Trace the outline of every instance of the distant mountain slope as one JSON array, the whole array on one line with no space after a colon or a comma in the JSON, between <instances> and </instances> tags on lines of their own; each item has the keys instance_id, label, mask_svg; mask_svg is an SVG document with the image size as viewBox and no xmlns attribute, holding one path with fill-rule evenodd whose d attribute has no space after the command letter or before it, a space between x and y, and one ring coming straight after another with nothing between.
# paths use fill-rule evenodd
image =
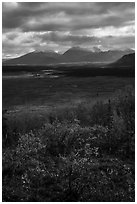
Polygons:
<instances>
[{"instance_id":1,"label":"distant mountain slope","mask_svg":"<svg viewBox=\"0 0 137 204\"><path fill-rule=\"evenodd\" d=\"M117 60L126 54L132 53L135 51L131 50L127 50L123 51L119 50L113 50L107 51L93 52L87 49L82 48L78 47L72 47L63 54L62 55L55 52L50 51L48 52L41 52L37 51L26 54L20 57L4 61L3 60L3 65L45 65L50 64L78 62L113 62Z\"/></svg>"},{"instance_id":2,"label":"distant mountain slope","mask_svg":"<svg viewBox=\"0 0 137 204\"><path fill-rule=\"evenodd\" d=\"M135 52L132 50L123 50L125 51L117 50L113 50L97 52L93 52L87 49L77 48L79 47L73 47L75 48L71 48L64 53L60 58L60 61L69 62L113 62L120 58L124 55L127 54Z\"/></svg>"},{"instance_id":3,"label":"distant mountain slope","mask_svg":"<svg viewBox=\"0 0 137 204\"><path fill-rule=\"evenodd\" d=\"M83 61L83 57L88 55L92 53L92 51L90 51L90 50L78 47L73 47L68 50L60 57L61 61L68 62L74 62Z\"/></svg>"},{"instance_id":4,"label":"distant mountain slope","mask_svg":"<svg viewBox=\"0 0 137 204\"><path fill-rule=\"evenodd\" d=\"M135 65L135 53L130 54L126 55L125 55L120 59L117 61L117 64L124 65Z\"/></svg>"},{"instance_id":5,"label":"distant mountain slope","mask_svg":"<svg viewBox=\"0 0 137 204\"><path fill-rule=\"evenodd\" d=\"M125 55L114 63L110 64L113 66L118 67L130 67L134 68L135 66L135 53L131 53L133 54L129 54Z\"/></svg>"},{"instance_id":6,"label":"distant mountain slope","mask_svg":"<svg viewBox=\"0 0 137 204\"><path fill-rule=\"evenodd\" d=\"M135 51L131 50L123 50L125 51L117 50L113 50L97 52L93 52L87 49L85 49L77 47L73 47L68 50L60 57L60 61L73 62L79 61L80 62L84 62L82 61L89 62L111 62L115 61L121 57L126 54L132 53Z\"/></svg>"},{"instance_id":7,"label":"distant mountain slope","mask_svg":"<svg viewBox=\"0 0 137 204\"><path fill-rule=\"evenodd\" d=\"M126 54L133 53L133 51L131 50L127 50L123 51L119 50L108 50L110 51L98 52L94 52L88 55L83 57L83 60L90 60L92 62L113 62L120 58L124 55Z\"/></svg>"},{"instance_id":8,"label":"distant mountain slope","mask_svg":"<svg viewBox=\"0 0 137 204\"><path fill-rule=\"evenodd\" d=\"M30 53L29 53L20 57L5 61L4 62L3 64L12 64L10 65L17 64L23 64L32 65L39 64L39 65L43 64L56 63L59 61L57 59L59 56L60 55L54 52L32 52Z\"/></svg>"}]
</instances>

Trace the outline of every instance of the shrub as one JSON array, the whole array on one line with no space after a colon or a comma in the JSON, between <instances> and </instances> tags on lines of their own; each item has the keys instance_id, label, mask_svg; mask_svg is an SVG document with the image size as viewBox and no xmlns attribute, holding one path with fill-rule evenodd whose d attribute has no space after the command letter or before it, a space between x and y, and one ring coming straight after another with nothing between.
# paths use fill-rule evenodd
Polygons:
<instances>
[{"instance_id":1,"label":"shrub","mask_svg":"<svg viewBox=\"0 0 137 204\"><path fill-rule=\"evenodd\" d=\"M111 112L113 111L112 106L110 99L109 99L107 103L103 103L102 101L96 103L92 108L92 110L90 114L91 114L91 122L90 120L91 125L97 124L100 125L105 126L109 126L111 122L112 116L113 113Z\"/></svg>"},{"instance_id":2,"label":"shrub","mask_svg":"<svg viewBox=\"0 0 137 204\"><path fill-rule=\"evenodd\" d=\"M7 138L8 131L7 118L6 116L7 110L3 110L2 113L2 137L3 147L5 145Z\"/></svg>"},{"instance_id":3,"label":"shrub","mask_svg":"<svg viewBox=\"0 0 137 204\"><path fill-rule=\"evenodd\" d=\"M27 133L18 133L18 139L16 145L12 146L7 146L3 150L3 201L8 202L54 202L69 202L73 201L80 202L130 202L135 200L135 192L134 179L135 175L134 158L135 145L134 141L135 137L134 122L134 93L131 88L127 88L121 98L121 94L114 99L105 103L100 102L91 107L82 104L75 108L73 108L70 114L67 108L67 115L64 109L59 115L52 112L52 122L51 120L38 130L32 130ZM6 124L4 135L9 134L9 128Z\"/></svg>"}]
</instances>

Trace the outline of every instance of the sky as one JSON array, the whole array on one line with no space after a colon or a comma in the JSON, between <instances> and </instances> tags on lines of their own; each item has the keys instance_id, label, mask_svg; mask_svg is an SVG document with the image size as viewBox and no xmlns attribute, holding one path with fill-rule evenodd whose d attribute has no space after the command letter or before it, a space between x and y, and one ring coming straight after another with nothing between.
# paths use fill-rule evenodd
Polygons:
<instances>
[{"instance_id":1,"label":"sky","mask_svg":"<svg viewBox=\"0 0 137 204\"><path fill-rule=\"evenodd\" d=\"M47 50L63 53L70 48L80 46L78 47L86 48L93 51L121 49L121 50L128 49L134 49L135 45L135 6L134 2L48 2L2 2L2 58L10 58L17 57L29 52L36 51L49 51Z\"/></svg>"}]
</instances>

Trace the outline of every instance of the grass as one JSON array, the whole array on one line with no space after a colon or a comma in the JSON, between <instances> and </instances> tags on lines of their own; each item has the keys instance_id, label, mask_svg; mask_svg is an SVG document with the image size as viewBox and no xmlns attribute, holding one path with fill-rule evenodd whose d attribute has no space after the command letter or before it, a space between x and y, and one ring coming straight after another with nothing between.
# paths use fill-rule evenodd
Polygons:
<instances>
[{"instance_id":1,"label":"grass","mask_svg":"<svg viewBox=\"0 0 137 204\"><path fill-rule=\"evenodd\" d=\"M134 162L135 152L135 114L134 83L134 77L99 76L95 77L68 77L76 71L74 70L67 75L56 78L19 78L9 79L3 78L3 113L3 171L3 186L2 193L4 202L83 202L133 202L135 199L135 166ZM15 67L15 73L18 67Z\"/></svg>"},{"instance_id":2,"label":"grass","mask_svg":"<svg viewBox=\"0 0 137 204\"><path fill-rule=\"evenodd\" d=\"M91 99L92 101L103 100L107 99L111 97L115 91L127 85L132 84L134 87L134 78L110 77L101 77L89 77L85 78L81 77L71 77L49 78L40 78L42 79L35 78L23 79L19 78L15 79L3 79L2 93L3 101L3 108L12 109L17 109L21 106L55 106L66 103L74 103L80 100L81 102L87 100Z\"/></svg>"},{"instance_id":3,"label":"grass","mask_svg":"<svg viewBox=\"0 0 137 204\"><path fill-rule=\"evenodd\" d=\"M55 79L48 78L44 78L38 79L39 78L21 79L3 79L3 108L8 110L7 116L10 129L11 132L18 132L25 133L33 129L37 129L46 123L51 121L58 116L58 120L66 122L70 117L73 122L76 114L77 118L81 120L81 125L85 125L89 123L91 117L90 113L93 105L98 102L99 104L92 114L100 116L100 114L106 114L101 111L102 107L102 103L99 101L106 102L113 97L116 91L126 85L130 84L134 86L134 78L107 77L101 77L96 77L81 78L67 77L62 77ZM98 114L95 112L101 112ZM66 116L66 118L63 117Z\"/></svg>"},{"instance_id":4,"label":"grass","mask_svg":"<svg viewBox=\"0 0 137 204\"><path fill-rule=\"evenodd\" d=\"M14 126L13 121L6 120L6 113L3 114L3 201L8 202L85 202L135 202L135 167L134 163L135 153L135 102L134 89L131 85L114 94L110 100L97 101L97 103L91 103L88 99L84 102L67 107L60 107L43 111L38 114L31 113L28 118L28 111L23 115L18 115L17 122L22 129L16 129L16 131L12 131ZM37 122L43 112L43 119ZM40 127L35 127L38 123ZM27 127L28 123L30 127ZM109 83L105 81L104 83Z\"/></svg>"}]
</instances>

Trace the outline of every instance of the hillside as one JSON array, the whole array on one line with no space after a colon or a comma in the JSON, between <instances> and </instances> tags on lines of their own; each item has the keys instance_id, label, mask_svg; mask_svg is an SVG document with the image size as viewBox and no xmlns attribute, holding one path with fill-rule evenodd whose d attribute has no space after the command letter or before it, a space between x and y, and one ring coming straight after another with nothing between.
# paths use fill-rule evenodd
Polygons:
<instances>
[{"instance_id":1,"label":"hillside","mask_svg":"<svg viewBox=\"0 0 137 204\"><path fill-rule=\"evenodd\" d=\"M68 62L75 62L82 61L87 61L86 57L85 60L82 59L84 59L83 57L87 56L91 54L92 54L92 50L91 52L90 50L78 47L73 47L71 48L64 53L61 57L61 61ZM89 62L89 59L88 60Z\"/></svg>"},{"instance_id":2,"label":"hillside","mask_svg":"<svg viewBox=\"0 0 137 204\"><path fill-rule=\"evenodd\" d=\"M33 65L37 64L41 65L42 63L42 65L52 63L57 63L58 61L57 59L59 56L60 55L54 52L35 52L37 51L33 52L27 54L20 57L5 61L4 62L3 64L6 65L18 64L22 65L24 64L29 65Z\"/></svg>"},{"instance_id":3,"label":"hillside","mask_svg":"<svg viewBox=\"0 0 137 204\"><path fill-rule=\"evenodd\" d=\"M117 60L122 57L122 56L126 54L133 53L133 50L123 50L125 51L119 50L110 50L106 51L94 52L90 51L90 50L77 47L73 47L68 50L62 55L60 57L60 61L65 62L94 62L92 63L101 62L113 62Z\"/></svg>"},{"instance_id":4,"label":"hillside","mask_svg":"<svg viewBox=\"0 0 137 204\"><path fill-rule=\"evenodd\" d=\"M82 48L78 47L72 47L63 54L62 55L52 51L40 52L42 51L35 51L24 55L20 57L4 61L3 60L3 65L45 65L52 64L76 62L94 62L92 63L101 62L113 62L117 60L123 56L124 55L128 54L133 53L133 50L127 50L123 51L119 50L111 50L107 51L93 52L87 49Z\"/></svg>"},{"instance_id":5,"label":"hillside","mask_svg":"<svg viewBox=\"0 0 137 204\"><path fill-rule=\"evenodd\" d=\"M90 60L92 62L113 62L122 57L123 55L128 54L131 52L131 53L134 51L130 50L124 50L126 51L117 50L107 50L109 51L99 52L94 52L86 56L84 56L83 60Z\"/></svg>"},{"instance_id":6,"label":"hillside","mask_svg":"<svg viewBox=\"0 0 137 204\"><path fill-rule=\"evenodd\" d=\"M120 59L117 61L117 64L125 66L131 65L135 66L135 53L133 53L131 54L125 55Z\"/></svg>"},{"instance_id":7,"label":"hillside","mask_svg":"<svg viewBox=\"0 0 137 204\"><path fill-rule=\"evenodd\" d=\"M130 67L135 68L135 53L131 53L133 54L129 54L125 55L115 62L116 63L111 64L111 66L120 67Z\"/></svg>"}]
</instances>

